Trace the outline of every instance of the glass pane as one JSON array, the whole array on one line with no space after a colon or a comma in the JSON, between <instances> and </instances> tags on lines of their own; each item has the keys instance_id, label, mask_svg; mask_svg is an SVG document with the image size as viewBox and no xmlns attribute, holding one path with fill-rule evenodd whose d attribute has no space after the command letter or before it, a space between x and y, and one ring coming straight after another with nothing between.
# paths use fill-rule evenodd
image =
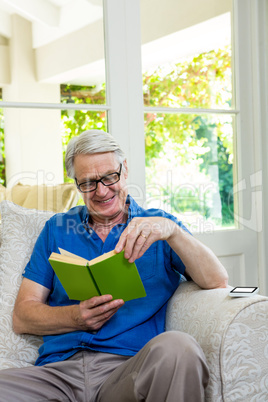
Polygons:
<instances>
[{"instance_id":1,"label":"glass pane","mask_svg":"<svg viewBox=\"0 0 268 402\"><path fill-rule=\"evenodd\" d=\"M79 104L86 103L84 104L103 105L106 103L106 90L105 81L101 84L89 86L81 85L61 84L60 88L61 96L61 103L73 104L71 103Z\"/></svg>"},{"instance_id":2,"label":"glass pane","mask_svg":"<svg viewBox=\"0 0 268 402\"><path fill-rule=\"evenodd\" d=\"M63 158L65 158L65 154L67 145L71 138L80 134L85 130L96 129L107 131L107 115L105 111L98 111L74 110L62 110L61 115L61 133L63 149ZM67 177L65 166L64 167L64 181L67 182L74 181Z\"/></svg>"},{"instance_id":3,"label":"glass pane","mask_svg":"<svg viewBox=\"0 0 268 402\"><path fill-rule=\"evenodd\" d=\"M0 120L2 139L1 148L1 152L4 157L4 161L5 166L2 170L2 179L7 181L7 185L12 186L20 182L31 185L45 183L49 184L60 183L63 181L62 159L62 151L60 127L61 123L61 114L60 110L51 109L13 108L3 108L0 112Z\"/></svg>"},{"instance_id":4,"label":"glass pane","mask_svg":"<svg viewBox=\"0 0 268 402\"><path fill-rule=\"evenodd\" d=\"M143 80L144 102L145 106L151 106L193 108L202 108L229 109L232 105L232 85L231 62L231 50L230 46L225 46L224 48L215 50L197 55L185 61L172 64L162 65L154 70L143 73Z\"/></svg>"},{"instance_id":5,"label":"glass pane","mask_svg":"<svg viewBox=\"0 0 268 402\"><path fill-rule=\"evenodd\" d=\"M192 232L209 232L217 228L234 226L233 212L234 208L233 193L233 135L234 117L223 115L158 114L148 113L145 116L146 171L147 205L151 207L161 208L170 212L187 224Z\"/></svg>"},{"instance_id":6,"label":"glass pane","mask_svg":"<svg viewBox=\"0 0 268 402\"><path fill-rule=\"evenodd\" d=\"M215 0L211 2L209 7L198 0L191 0L183 5L182 9L180 2L160 2L156 0L153 13L149 13L143 1L141 0L142 42L142 59L144 102L145 106L177 107L182 108L205 108L228 109L233 107L231 59L232 55L231 42L231 1L222 3ZM187 13L188 8L197 10L194 14L191 12Z\"/></svg>"},{"instance_id":7,"label":"glass pane","mask_svg":"<svg viewBox=\"0 0 268 402\"><path fill-rule=\"evenodd\" d=\"M78 1L54 0L53 2L43 1L38 11L22 4L19 8L11 2L1 2L0 8L2 28L0 36L0 56L1 60L0 83L3 87L3 101L59 103L61 99L66 103L74 97L76 102L95 103L105 102L105 61L103 19L103 7L102 0L92 1Z\"/></svg>"},{"instance_id":8,"label":"glass pane","mask_svg":"<svg viewBox=\"0 0 268 402\"><path fill-rule=\"evenodd\" d=\"M19 108L5 108L0 110L0 184L6 185L6 170L7 168L8 184L13 185L19 182L32 185L45 183L50 184L74 181L67 177L64 163L66 147L70 139L84 131L90 129L101 129L107 132L107 116L105 111L70 110Z\"/></svg>"}]
</instances>

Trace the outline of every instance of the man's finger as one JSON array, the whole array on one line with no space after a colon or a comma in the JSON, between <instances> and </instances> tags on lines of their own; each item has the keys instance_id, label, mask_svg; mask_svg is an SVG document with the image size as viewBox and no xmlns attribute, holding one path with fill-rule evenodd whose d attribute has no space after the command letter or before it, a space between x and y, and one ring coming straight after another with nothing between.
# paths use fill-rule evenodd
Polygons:
<instances>
[{"instance_id":1,"label":"man's finger","mask_svg":"<svg viewBox=\"0 0 268 402\"><path fill-rule=\"evenodd\" d=\"M128 232L127 227L122 233L117 244L115 248L115 252L118 253L122 251L125 247L127 239Z\"/></svg>"},{"instance_id":2,"label":"man's finger","mask_svg":"<svg viewBox=\"0 0 268 402\"><path fill-rule=\"evenodd\" d=\"M151 245L153 242L149 236L145 238L145 237L140 235L137 239L135 245L129 258L129 261L130 263L135 261L136 259L140 258Z\"/></svg>"},{"instance_id":3,"label":"man's finger","mask_svg":"<svg viewBox=\"0 0 268 402\"><path fill-rule=\"evenodd\" d=\"M98 306L108 302L112 300L113 299L112 295L106 294L108 295L96 296L91 298L87 300L81 302L81 307L88 309L91 309Z\"/></svg>"}]
</instances>

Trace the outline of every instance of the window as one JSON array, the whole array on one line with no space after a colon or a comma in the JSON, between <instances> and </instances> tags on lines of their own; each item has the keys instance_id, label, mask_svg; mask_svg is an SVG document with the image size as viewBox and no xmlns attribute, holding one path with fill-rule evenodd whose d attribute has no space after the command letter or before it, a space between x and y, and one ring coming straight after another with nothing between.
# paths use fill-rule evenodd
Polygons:
<instances>
[{"instance_id":1,"label":"window","mask_svg":"<svg viewBox=\"0 0 268 402\"><path fill-rule=\"evenodd\" d=\"M63 158L65 158L66 147L71 138L78 135L85 130L94 129L100 129L106 131L108 130L107 125L107 114L105 110L100 110L96 109L96 111L80 109L66 109L61 111L61 133L63 149ZM61 84L61 102L70 106L73 104L77 106L81 104L93 105L97 107L97 105L105 105L105 82L101 85L84 86L78 85L69 85ZM66 170L64 165L64 181L73 181L67 177Z\"/></svg>"},{"instance_id":2,"label":"window","mask_svg":"<svg viewBox=\"0 0 268 402\"><path fill-rule=\"evenodd\" d=\"M145 116L144 122L145 126L146 176L147 202L148 206L167 209L186 223L193 232L210 232L217 228L234 227L233 177L235 173L233 148L236 124L233 91L231 34L231 13L227 12L219 16L208 19L150 42L143 44L143 81ZM145 34L142 42L146 42ZM164 12L159 7L159 13ZM163 19L163 26L167 25Z\"/></svg>"},{"instance_id":3,"label":"window","mask_svg":"<svg viewBox=\"0 0 268 402\"><path fill-rule=\"evenodd\" d=\"M233 181L236 175L236 162L234 152L236 141L237 112L235 108L232 66L231 21L232 1L220 2L203 2L201 13L188 13L199 1L191 0L182 8L176 1L140 0L140 16L136 1L128 2L117 0L104 1L105 17L104 22L102 0L76 2L51 0L42 2L44 10L42 23L32 22L37 20L34 9L28 10L33 18L26 19L25 14L1 3L2 16L9 22L1 26L0 43L1 60L0 83L3 94L1 126L2 143L1 178L3 183L5 171L9 180L26 171L44 170L54 172L56 181L63 181L62 145L59 139L63 138L63 151L70 137L85 129L94 127L108 129L118 140L127 154L130 168L130 188L143 198L144 164L146 159L147 205L165 207L198 230L234 226L233 213L237 201L233 197ZM141 20L142 44L142 57L144 109L140 103L142 88L139 60L140 48L139 37L140 33L139 20ZM16 37L11 37L8 25L16 27ZM15 58L15 54L30 55L29 59ZM103 22L105 27L107 52L104 45ZM11 66L16 73L11 80ZM144 124L146 158L144 157ZM154 179L162 176L161 183ZM3 129L6 137L3 145ZM51 147L42 147L43 142Z\"/></svg>"},{"instance_id":4,"label":"window","mask_svg":"<svg viewBox=\"0 0 268 402\"><path fill-rule=\"evenodd\" d=\"M0 31L0 52L1 60L0 79L2 108L0 112L0 144L1 148L0 171L0 182L14 184L19 181L32 184L34 179L52 183L62 182L64 178L62 154L64 153L67 140L84 130L95 127L107 129L107 116L105 74L105 59L102 0L93 2L85 1L80 2L51 0L42 2L38 10L30 4L17 7L11 2L7 5L1 4L0 9L3 22ZM3 141L5 129L5 146Z\"/></svg>"}]
</instances>

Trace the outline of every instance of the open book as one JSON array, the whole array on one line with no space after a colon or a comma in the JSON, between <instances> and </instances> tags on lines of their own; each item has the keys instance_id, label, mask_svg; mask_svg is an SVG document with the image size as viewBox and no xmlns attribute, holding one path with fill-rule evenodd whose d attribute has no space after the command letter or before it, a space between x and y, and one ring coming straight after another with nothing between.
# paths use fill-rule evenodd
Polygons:
<instances>
[{"instance_id":1,"label":"open book","mask_svg":"<svg viewBox=\"0 0 268 402\"><path fill-rule=\"evenodd\" d=\"M147 296L135 263L130 263L124 257L124 251L116 254L114 250L89 261L76 255L60 249L61 254L53 253L49 256L49 261L52 267L70 299L82 301L92 297L107 294L111 294L114 299L122 299L126 301Z\"/></svg>"}]
</instances>

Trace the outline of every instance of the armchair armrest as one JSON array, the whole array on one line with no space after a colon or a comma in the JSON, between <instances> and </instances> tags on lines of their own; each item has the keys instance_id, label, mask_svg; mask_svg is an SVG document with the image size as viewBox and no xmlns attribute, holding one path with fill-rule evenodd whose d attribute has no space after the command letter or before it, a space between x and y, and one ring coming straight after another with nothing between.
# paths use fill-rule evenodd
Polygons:
<instances>
[{"instance_id":1,"label":"armchair armrest","mask_svg":"<svg viewBox=\"0 0 268 402\"><path fill-rule=\"evenodd\" d=\"M247 298L230 298L229 293L231 287L223 289L203 290L192 282L186 282L181 284L169 302L167 311L166 330L177 330L186 332L194 337L203 349L210 371L210 381L206 393L206 400L215 402L224 400L233 401L252 400L264 401L268 393L268 298L258 295Z\"/></svg>"}]
</instances>

